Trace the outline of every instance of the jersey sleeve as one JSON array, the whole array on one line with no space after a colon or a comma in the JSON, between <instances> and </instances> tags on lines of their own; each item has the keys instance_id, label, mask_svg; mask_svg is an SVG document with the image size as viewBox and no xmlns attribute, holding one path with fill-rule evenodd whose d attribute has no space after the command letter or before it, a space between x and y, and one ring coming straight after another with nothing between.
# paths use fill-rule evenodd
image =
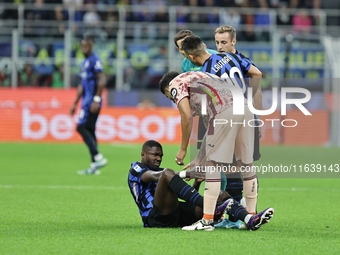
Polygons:
<instances>
[{"instance_id":1,"label":"jersey sleeve","mask_svg":"<svg viewBox=\"0 0 340 255\"><path fill-rule=\"evenodd\" d=\"M147 167L140 163L136 162L135 162L131 164L130 173L130 177L132 182L136 182L140 183L141 182L141 178L144 173L150 170Z\"/></svg>"},{"instance_id":2,"label":"jersey sleeve","mask_svg":"<svg viewBox=\"0 0 340 255\"><path fill-rule=\"evenodd\" d=\"M184 98L187 97L189 97L188 85L186 80L182 78L183 79L174 79L171 83L170 87L169 87L171 95L172 95L175 101L176 105Z\"/></svg>"},{"instance_id":3,"label":"jersey sleeve","mask_svg":"<svg viewBox=\"0 0 340 255\"><path fill-rule=\"evenodd\" d=\"M98 58L96 58L95 61L94 65L94 69L95 73L103 72L104 70L101 60Z\"/></svg>"},{"instance_id":4,"label":"jersey sleeve","mask_svg":"<svg viewBox=\"0 0 340 255\"><path fill-rule=\"evenodd\" d=\"M241 58L241 64L242 72L246 75L248 72L253 63L252 62L252 61L247 58Z\"/></svg>"}]
</instances>

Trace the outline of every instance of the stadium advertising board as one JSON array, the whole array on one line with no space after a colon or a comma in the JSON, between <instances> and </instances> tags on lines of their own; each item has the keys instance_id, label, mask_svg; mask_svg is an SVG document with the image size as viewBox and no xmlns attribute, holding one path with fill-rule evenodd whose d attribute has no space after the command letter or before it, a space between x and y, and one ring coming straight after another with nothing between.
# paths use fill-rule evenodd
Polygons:
<instances>
[{"instance_id":1,"label":"stadium advertising board","mask_svg":"<svg viewBox=\"0 0 340 255\"><path fill-rule=\"evenodd\" d=\"M69 109L75 97L76 89L61 90L53 89L22 89L0 89L0 141L34 142L81 142L81 138L75 130L77 118L69 116ZM97 123L97 139L102 142L143 142L149 139L154 139L164 143L180 143L181 137L180 116L177 109L169 107L158 107L150 109L140 109L136 107L103 107ZM306 116L299 110L289 109L286 116L282 117L279 110L265 117L269 119L276 119L280 121L270 122L265 122L262 128L261 144L290 144L313 145L323 145L329 141L329 112L325 110L311 110L312 116ZM285 127L281 123L286 119L298 119L298 125L293 128ZM104 92L104 106L107 101L107 94ZM192 137L198 137L194 133ZM314 134L316 130L318 135Z\"/></svg>"}]
</instances>

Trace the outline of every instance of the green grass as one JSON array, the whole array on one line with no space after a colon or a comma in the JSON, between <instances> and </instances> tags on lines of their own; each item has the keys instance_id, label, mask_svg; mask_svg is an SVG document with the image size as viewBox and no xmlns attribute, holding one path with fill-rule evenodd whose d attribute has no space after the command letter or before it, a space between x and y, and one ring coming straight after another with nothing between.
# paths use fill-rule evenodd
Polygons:
<instances>
[{"instance_id":1,"label":"green grass","mask_svg":"<svg viewBox=\"0 0 340 255\"><path fill-rule=\"evenodd\" d=\"M339 214L340 196L340 179L286 179L260 178L260 186L258 208L263 209L270 206L275 208L275 215L271 222L255 232L217 229L212 232L185 232L180 229L144 229L138 210L131 196L127 184L127 175L131 162L140 160L140 145L101 145L100 149L109 160L109 165L102 169L102 174L97 176L77 176L76 171L88 166L89 158L85 144L36 144L2 143L0 149L0 254L190 254L306 254L340 254L340 218ZM339 163L340 149L309 147L262 147L262 159L256 164L300 164L309 163L332 164ZM179 146L169 145L163 147L165 156L162 165L179 170L174 161Z\"/></svg>"}]
</instances>

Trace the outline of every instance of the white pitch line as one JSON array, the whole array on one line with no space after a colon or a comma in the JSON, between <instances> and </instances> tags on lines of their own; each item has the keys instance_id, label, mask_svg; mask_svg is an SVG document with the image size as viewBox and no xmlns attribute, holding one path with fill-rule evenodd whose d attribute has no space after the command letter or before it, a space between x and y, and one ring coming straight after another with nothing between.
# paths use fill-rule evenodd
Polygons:
<instances>
[{"instance_id":1,"label":"white pitch line","mask_svg":"<svg viewBox=\"0 0 340 255\"><path fill-rule=\"evenodd\" d=\"M79 190L85 189L92 190L90 189L97 190L111 190L124 189L128 189L128 187L122 186L77 186L66 186L50 185L46 186L40 185L0 185L0 188L7 189L12 189L10 188L19 189L81 189Z\"/></svg>"},{"instance_id":2,"label":"white pitch line","mask_svg":"<svg viewBox=\"0 0 340 255\"><path fill-rule=\"evenodd\" d=\"M113 190L124 189L128 189L128 186L69 186L49 185L45 185L47 186L41 185L0 185L0 188L5 189L12 189L10 188L18 189L76 189L83 190L81 189L96 190ZM302 192L308 192L312 191L327 192L340 192L340 189L320 188L282 188L269 187L265 188L260 188L259 191L281 191Z\"/></svg>"},{"instance_id":3,"label":"white pitch line","mask_svg":"<svg viewBox=\"0 0 340 255\"><path fill-rule=\"evenodd\" d=\"M136 149L139 148L140 150L141 146L140 144L130 144L116 143L112 143L109 145L113 147L124 148L132 148Z\"/></svg>"},{"instance_id":4,"label":"white pitch line","mask_svg":"<svg viewBox=\"0 0 340 255\"><path fill-rule=\"evenodd\" d=\"M296 187L288 188L281 188L270 187L266 188L259 188L259 191L263 190L266 191L282 191L305 192L315 191L324 192L340 192L340 189L322 188L294 188Z\"/></svg>"}]
</instances>

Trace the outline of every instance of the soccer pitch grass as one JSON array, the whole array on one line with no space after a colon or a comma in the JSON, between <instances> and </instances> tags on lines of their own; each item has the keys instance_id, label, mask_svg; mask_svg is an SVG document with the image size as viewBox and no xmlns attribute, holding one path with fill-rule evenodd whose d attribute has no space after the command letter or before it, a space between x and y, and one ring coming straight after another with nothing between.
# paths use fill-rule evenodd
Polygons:
<instances>
[{"instance_id":1,"label":"soccer pitch grass","mask_svg":"<svg viewBox=\"0 0 340 255\"><path fill-rule=\"evenodd\" d=\"M269 224L265 225L255 232L236 230L217 229L211 232L200 231L186 232L179 229L153 229L143 228L140 215L129 191L127 183L128 170L131 162L140 160L141 145L126 144L100 145L101 152L110 160L99 176L78 176L76 171L87 167L89 162L88 152L84 144L62 144L0 143L0 254L222 254L340 254L340 218L339 214L340 196L340 179L260 179L258 211L272 206L275 210L274 216ZM329 164L340 163L340 149L332 148L302 147L269 147L261 146L262 158L259 163L268 164L312 163ZM163 147L164 155L162 166L180 170L173 161L180 146L167 145Z\"/></svg>"}]
</instances>

